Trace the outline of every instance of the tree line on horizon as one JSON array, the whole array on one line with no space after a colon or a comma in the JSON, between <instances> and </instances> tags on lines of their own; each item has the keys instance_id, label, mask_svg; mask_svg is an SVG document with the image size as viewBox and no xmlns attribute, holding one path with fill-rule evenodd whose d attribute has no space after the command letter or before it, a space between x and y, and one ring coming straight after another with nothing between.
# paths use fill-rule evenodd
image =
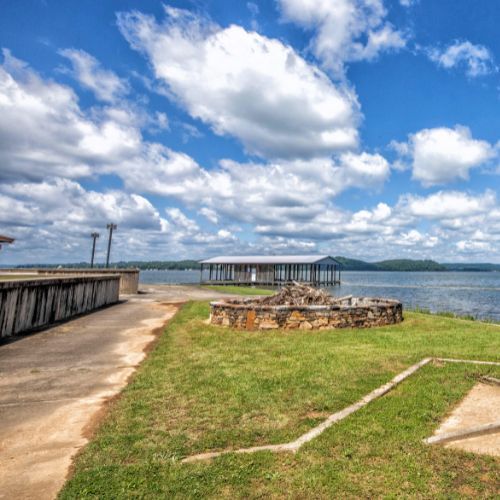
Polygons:
<instances>
[{"instance_id":1,"label":"tree line on horizon","mask_svg":"<svg viewBox=\"0 0 500 500\"><path fill-rule=\"evenodd\" d=\"M343 271L397 271L412 272L421 271L435 272L458 271L500 271L500 264L484 263L439 263L433 260L426 259L422 260L406 259L392 259L375 262L371 262L339 256L334 258L341 263ZM120 261L111 264L110 268L137 268L141 270L199 270L201 266L198 261L190 259L175 261ZM80 262L78 263L41 265L43 264L23 265L15 266L18 268L56 268L60 267L73 269L78 268L89 268L90 264L86 262ZM98 264L93 267L97 269L104 268L104 264Z\"/></svg>"}]
</instances>

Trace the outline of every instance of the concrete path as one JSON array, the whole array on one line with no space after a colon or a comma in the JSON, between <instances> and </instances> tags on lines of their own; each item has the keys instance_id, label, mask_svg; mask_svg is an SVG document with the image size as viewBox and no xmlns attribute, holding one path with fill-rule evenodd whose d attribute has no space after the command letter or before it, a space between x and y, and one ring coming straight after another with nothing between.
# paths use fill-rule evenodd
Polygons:
<instances>
[{"instance_id":1,"label":"concrete path","mask_svg":"<svg viewBox=\"0 0 500 500\"><path fill-rule=\"evenodd\" d=\"M87 435L104 404L121 390L144 357L147 347L177 310L176 304L190 300L206 300L230 296L195 287L145 285L143 294L125 297L122 303L81 317L32 335L15 338L7 344L0 344L0 499L53 499L63 485L73 456L87 443Z\"/></svg>"},{"instance_id":2,"label":"concrete path","mask_svg":"<svg viewBox=\"0 0 500 500\"><path fill-rule=\"evenodd\" d=\"M444 442L446 447L464 450L470 452L487 454L500 457L500 387L496 385L491 385L480 382L474 386L466 396L453 410L441 424L432 437L425 441L429 443ZM451 439L451 435L460 436L456 439ZM482 432L470 432L475 429L479 431L480 427ZM491 429L487 430L488 424Z\"/></svg>"}]
</instances>

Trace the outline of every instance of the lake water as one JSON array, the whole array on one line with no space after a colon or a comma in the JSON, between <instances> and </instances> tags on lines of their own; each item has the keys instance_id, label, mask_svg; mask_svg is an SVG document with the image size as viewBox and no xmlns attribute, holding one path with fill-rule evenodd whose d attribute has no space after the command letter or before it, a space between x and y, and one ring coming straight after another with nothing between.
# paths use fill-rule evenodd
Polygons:
<instances>
[{"instance_id":1,"label":"lake water","mask_svg":"<svg viewBox=\"0 0 500 500\"><path fill-rule=\"evenodd\" d=\"M500 272L381 272L347 271L342 273L342 284L331 289L331 293L338 296L350 295L394 298L400 300L406 308L414 308L418 307L428 309L434 312L443 311L450 311L462 315L469 314L482 319L493 319L500 322ZM148 284L190 284L199 283L200 271L141 271L140 276L141 283Z\"/></svg>"}]
</instances>

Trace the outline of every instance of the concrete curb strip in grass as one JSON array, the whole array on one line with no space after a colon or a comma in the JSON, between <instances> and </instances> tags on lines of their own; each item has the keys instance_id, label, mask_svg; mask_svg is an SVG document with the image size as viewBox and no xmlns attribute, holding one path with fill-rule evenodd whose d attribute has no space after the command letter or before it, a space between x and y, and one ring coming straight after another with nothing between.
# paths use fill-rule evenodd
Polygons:
<instances>
[{"instance_id":1,"label":"concrete curb strip in grass","mask_svg":"<svg viewBox=\"0 0 500 500\"><path fill-rule=\"evenodd\" d=\"M498 385L500 386L500 379L488 376L484 376L480 378L482 381L489 384Z\"/></svg>"},{"instance_id":2,"label":"concrete curb strip in grass","mask_svg":"<svg viewBox=\"0 0 500 500\"><path fill-rule=\"evenodd\" d=\"M491 423L466 429L465 430L447 433L440 435L431 437L423 440L424 443L429 444L438 444L456 441L473 437L496 433L500 432L500 421Z\"/></svg>"},{"instance_id":3,"label":"concrete curb strip in grass","mask_svg":"<svg viewBox=\"0 0 500 500\"><path fill-rule=\"evenodd\" d=\"M261 451L282 452L297 452L301 446L317 437L334 424L342 420L387 393L407 378L432 361L455 363L466 363L484 365L500 366L500 362L427 357L402 372L396 376L389 382L377 388L365 396L357 402L331 415L324 421L304 434L294 441L287 443L271 445L265 445L233 450L226 450L215 452L209 452L193 455L185 458L180 462L187 463L211 459L228 453L244 454L253 453ZM488 432L490 433L497 432L500 427L500 423L480 427L488 427L488 429L482 429L482 433ZM495 430L490 429L491 425L496 425ZM477 433L479 428L469 430ZM424 440L430 444L429 440Z\"/></svg>"}]
</instances>

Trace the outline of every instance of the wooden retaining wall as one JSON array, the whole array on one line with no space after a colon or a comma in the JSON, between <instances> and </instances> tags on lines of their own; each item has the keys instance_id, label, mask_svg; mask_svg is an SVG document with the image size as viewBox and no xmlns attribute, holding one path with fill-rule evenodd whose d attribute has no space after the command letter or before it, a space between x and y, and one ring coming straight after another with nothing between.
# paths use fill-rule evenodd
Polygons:
<instances>
[{"instance_id":1,"label":"wooden retaining wall","mask_svg":"<svg viewBox=\"0 0 500 500\"><path fill-rule=\"evenodd\" d=\"M138 294L139 278L139 269L135 268L129 269L121 269L77 268L57 268L52 269L44 268L21 268L19 269L1 269L1 273L4 274L11 273L16 275L25 274L23 273L44 276L58 275L74 276L104 274L118 274L120 277L120 294Z\"/></svg>"},{"instance_id":2,"label":"wooden retaining wall","mask_svg":"<svg viewBox=\"0 0 500 500\"><path fill-rule=\"evenodd\" d=\"M70 277L44 278L25 280L0 282L0 338L3 338L41 328L76 315L88 312L106 305L115 304L119 299L120 276L116 274Z\"/></svg>"}]
</instances>

